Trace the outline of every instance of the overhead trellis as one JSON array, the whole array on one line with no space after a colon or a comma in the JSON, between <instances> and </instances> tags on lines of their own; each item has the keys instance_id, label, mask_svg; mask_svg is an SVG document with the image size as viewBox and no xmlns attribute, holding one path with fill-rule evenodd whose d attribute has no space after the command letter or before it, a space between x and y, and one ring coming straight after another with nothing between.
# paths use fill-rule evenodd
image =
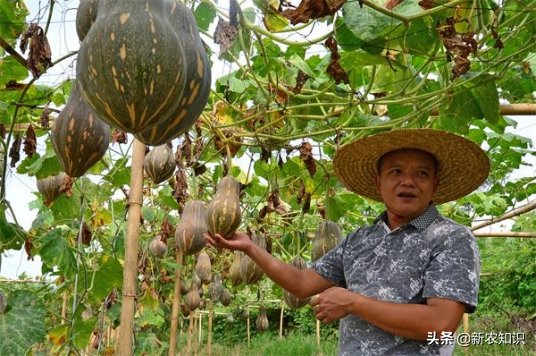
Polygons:
<instances>
[{"instance_id":1,"label":"overhead trellis","mask_svg":"<svg viewBox=\"0 0 536 356\"><path fill-rule=\"evenodd\" d=\"M336 1L304 0L300 3L232 0L228 9L213 1L189 2L211 62L213 83L207 105L191 130L171 140L177 164L174 178L159 184L141 176L142 147L136 143L134 158L128 135L113 128L109 152L83 176L63 186L57 201L47 202L38 192L32 206L40 214L26 230L19 222L25 212L14 211L6 196L12 172L41 180L62 171L49 137L50 128L69 97L74 78L62 79L52 85L38 84L44 73L58 65L75 62L77 52L57 54L49 51L51 14L70 2L50 1L31 22L21 0L2 5L5 15L0 23L0 144L3 150L0 202L0 252L25 247L29 254L42 257L44 273L58 275L60 293L73 298L69 327L58 326L48 334L55 347L82 348L86 336L104 331L100 326L93 329L82 323L82 305L93 305L99 318L114 308L117 289L122 285L122 306L136 313L136 321L120 321L128 334L137 324L146 327L139 335L138 348L154 354L163 323L161 303L172 300L169 280L189 282L193 277L193 257L151 256L148 246L158 236L171 234L170 227L176 225L185 204L196 198L208 204L221 177L230 174L242 184L240 203L243 214L241 229L267 237L267 250L285 260L300 256L310 259L310 246L317 226L326 219L338 223L345 232L373 219L383 206L346 192L333 175L332 157L338 147L354 138L401 127L433 127L464 135L486 149L492 165L491 175L482 188L461 200L439 207L445 215L478 229L477 221L490 224L530 212L518 210L536 193L535 177L515 179L513 171L527 166L526 158L534 153L531 139L510 132L517 127L513 115L533 115L536 86L533 70L536 66L533 41L536 30L536 1L425 1ZM229 271L232 255L209 249L213 270L224 274ZM180 306L172 305L173 331L176 335ZM533 238L531 231L507 236Z\"/></svg>"}]
</instances>

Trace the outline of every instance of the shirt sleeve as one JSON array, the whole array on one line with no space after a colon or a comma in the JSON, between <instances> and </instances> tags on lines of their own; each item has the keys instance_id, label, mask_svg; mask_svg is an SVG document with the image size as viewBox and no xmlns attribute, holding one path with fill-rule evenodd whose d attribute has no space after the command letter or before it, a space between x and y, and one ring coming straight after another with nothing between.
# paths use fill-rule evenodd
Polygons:
<instances>
[{"instance_id":1,"label":"shirt sleeve","mask_svg":"<svg viewBox=\"0 0 536 356\"><path fill-rule=\"evenodd\" d=\"M451 232L433 253L429 265L424 274L424 281L423 298L442 298L457 301L466 304L468 313L474 312L478 303L479 280L480 268L480 255L475 237L469 229L463 226Z\"/></svg>"}]
</instances>

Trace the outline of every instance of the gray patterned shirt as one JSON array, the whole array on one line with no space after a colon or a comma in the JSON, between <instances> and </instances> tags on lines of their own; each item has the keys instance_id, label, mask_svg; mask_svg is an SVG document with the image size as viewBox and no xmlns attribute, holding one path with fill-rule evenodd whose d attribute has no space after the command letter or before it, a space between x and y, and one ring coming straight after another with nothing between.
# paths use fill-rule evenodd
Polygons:
<instances>
[{"instance_id":1,"label":"gray patterned shirt","mask_svg":"<svg viewBox=\"0 0 536 356\"><path fill-rule=\"evenodd\" d=\"M425 213L403 226L391 231L385 223L387 215L384 211L376 220L373 225L362 227L347 236L340 244L314 263L312 267L316 272L336 285L375 299L399 303L414 303L425 304L427 298L442 298L461 302L467 304L467 312L471 313L476 309L479 283L480 257L475 238L468 228L440 215L435 206L431 204ZM394 335L372 325L355 315L348 315L340 321L339 355L344 356L371 355L439 355L440 345L429 345L428 340L414 340Z\"/></svg>"}]
</instances>

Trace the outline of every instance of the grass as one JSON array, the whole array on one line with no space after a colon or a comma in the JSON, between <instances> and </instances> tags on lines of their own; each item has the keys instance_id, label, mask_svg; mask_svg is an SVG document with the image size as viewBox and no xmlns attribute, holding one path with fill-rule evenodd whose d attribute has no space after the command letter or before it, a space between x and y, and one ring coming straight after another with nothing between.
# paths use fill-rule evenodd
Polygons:
<instances>
[{"instance_id":1,"label":"grass","mask_svg":"<svg viewBox=\"0 0 536 356\"><path fill-rule=\"evenodd\" d=\"M296 333L280 338L273 334L258 334L251 338L250 344L245 340L232 346L212 343L210 356L337 356L337 340L334 336L326 340L322 339L318 346L315 334L305 335ZM483 342L479 345L471 345L467 347L455 346L453 356L536 356L536 321L518 318L496 317L486 317L470 316L468 334L481 333L485 335L484 340L491 333L524 333L525 345L503 344ZM191 354L195 355L209 355L205 344L203 348ZM457 334L463 333L465 329L461 325Z\"/></svg>"},{"instance_id":2,"label":"grass","mask_svg":"<svg viewBox=\"0 0 536 356\"><path fill-rule=\"evenodd\" d=\"M453 356L536 356L536 321L514 316L510 317L488 317L472 316L469 320L469 334L480 333L484 334L484 340L492 334L498 334L500 333L513 335L519 333L524 335L524 343L513 344L512 341L501 344L498 343L499 337L495 337L496 342L483 342L477 345L471 345L468 347L463 347L456 345ZM464 328L460 327L457 333L464 333Z\"/></svg>"},{"instance_id":3,"label":"grass","mask_svg":"<svg viewBox=\"0 0 536 356\"><path fill-rule=\"evenodd\" d=\"M246 341L232 346L225 346L214 344L211 347L211 356L290 356L294 355L299 356L326 356L337 355L337 340L333 339L327 340L322 340L320 345L317 345L316 337L312 335L293 334L282 338L275 337L272 335L261 335L251 339L249 346ZM208 355L206 346L196 354L200 355Z\"/></svg>"}]
</instances>

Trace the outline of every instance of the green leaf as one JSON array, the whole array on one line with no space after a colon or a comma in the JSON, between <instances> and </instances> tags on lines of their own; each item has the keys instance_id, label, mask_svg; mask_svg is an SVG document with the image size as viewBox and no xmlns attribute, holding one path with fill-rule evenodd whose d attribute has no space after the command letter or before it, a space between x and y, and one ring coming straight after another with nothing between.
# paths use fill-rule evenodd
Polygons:
<instances>
[{"instance_id":1,"label":"green leaf","mask_svg":"<svg viewBox=\"0 0 536 356\"><path fill-rule=\"evenodd\" d=\"M343 18L346 25L358 40L360 40L372 47L376 48L375 52L381 52L387 44L386 37L389 33L389 36L396 37L402 26L400 21L386 15L368 7L361 7L358 1L348 1L343 6Z\"/></svg>"},{"instance_id":2,"label":"green leaf","mask_svg":"<svg viewBox=\"0 0 536 356\"><path fill-rule=\"evenodd\" d=\"M110 172L103 177L104 180L111 183L115 187L121 187L130 185L131 174L131 170L127 166L128 158L121 158L116 161L114 165L110 170Z\"/></svg>"},{"instance_id":3,"label":"green leaf","mask_svg":"<svg viewBox=\"0 0 536 356\"><path fill-rule=\"evenodd\" d=\"M27 26L26 21L26 17L29 13L28 9L22 0L12 0L10 1L4 1L0 2L0 14L2 14L2 21L0 21L0 36L14 47L15 41L18 37L18 34L22 33ZM3 57L1 54L0 58Z\"/></svg>"},{"instance_id":4,"label":"green leaf","mask_svg":"<svg viewBox=\"0 0 536 356\"><path fill-rule=\"evenodd\" d=\"M313 78L315 77L315 73L313 71L309 66L306 61L304 61L303 57L302 57L298 55L293 55L289 58L288 62L290 63L303 72Z\"/></svg>"},{"instance_id":5,"label":"green leaf","mask_svg":"<svg viewBox=\"0 0 536 356\"><path fill-rule=\"evenodd\" d=\"M87 319L81 316L84 311L84 308L79 308L73 326L72 332L73 342L74 346L79 349L83 349L88 346L88 345L91 340L91 336L96 327L97 322L100 320L95 316L91 316Z\"/></svg>"},{"instance_id":6,"label":"green leaf","mask_svg":"<svg viewBox=\"0 0 536 356\"><path fill-rule=\"evenodd\" d=\"M154 221L156 217L156 210L152 208L144 206L142 206L141 211L143 217L146 221L150 223Z\"/></svg>"},{"instance_id":7,"label":"green leaf","mask_svg":"<svg viewBox=\"0 0 536 356\"><path fill-rule=\"evenodd\" d=\"M348 27L344 21L341 17L337 17L335 30L336 38L337 42L346 53L346 51L350 52L362 48L365 42L357 37Z\"/></svg>"},{"instance_id":8,"label":"green leaf","mask_svg":"<svg viewBox=\"0 0 536 356\"><path fill-rule=\"evenodd\" d=\"M0 315L0 355L25 355L32 345L41 343L45 341L46 330L45 323L45 315L46 309L42 300L32 292L27 290L16 290L7 295L8 306L5 313Z\"/></svg>"},{"instance_id":9,"label":"green leaf","mask_svg":"<svg viewBox=\"0 0 536 356\"><path fill-rule=\"evenodd\" d=\"M6 250L19 250L22 246L25 239L25 232L14 224L7 221L6 214L6 208L4 204L0 204L0 253Z\"/></svg>"},{"instance_id":10,"label":"green leaf","mask_svg":"<svg viewBox=\"0 0 536 356\"><path fill-rule=\"evenodd\" d=\"M57 267L61 273L70 275L76 271L76 258L71 247L68 242L66 236L66 232L59 228L55 228L41 237L36 237L34 240L34 246L40 255L42 262L50 268Z\"/></svg>"},{"instance_id":11,"label":"green leaf","mask_svg":"<svg viewBox=\"0 0 536 356\"><path fill-rule=\"evenodd\" d=\"M155 355L155 356L164 354L167 349L163 346L163 341L159 340L157 336L153 333L147 332L145 333L138 333L136 339L136 344L135 351L134 355L138 356L149 355Z\"/></svg>"},{"instance_id":12,"label":"green leaf","mask_svg":"<svg viewBox=\"0 0 536 356\"><path fill-rule=\"evenodd\" d=\"M45 155L41 156L39 153L35 153L32 157L26 157L18 166L16 171L20 174L27 174L31 176L35 176L37 180L40 179L45 178L63 171L61 167L53 149L51 142L47 139L46 150Z\"/></svg>"},{"instance_id":13,"label":"green leaf","mask_svg":"<svg viewBox=\"0 0 536 356\"><path fill-rule=\"evenodd\" d=\"M78 218L80 214L80 194L74 190L72 197L68 197L64 194L61 194L49 207L52 212L54 216L55 221L59 222L65 220L73 220Z\"/></svg>"},{"instance_id":14,"label":"green leaf","mask_svg":"<svg viewBox=\"0 0 536 356\"><path fill-rule=\"evenodd\" d=\"M499 94L497 88L492 79L491 75L484 74L471 90L472 93L485 119L495 125L501 118L500 111Z\"/></svg>"},{"instance_id":15,"label":"green leaf","mask_svg":"<svg viewBox=\"0 0 536 356\"><path fill-rule=\"evenodd\" d=\"M194 12L194 16L196 20L198 28L204 31L208 31L210 26L216 17L216 11L214 6L211 2L203 1L199 5Z\"/></svg>"},{"instance_id":16,"label":"green leaf","mask_svg":"<svg viewBox=\"0 0 536 356\"><path fill-rule=\"evenodd\" d=\"M326 219L332 221L336 222L342 217L346 214L346 210L343 207L343 203L341 198L337 196L332 196L334 197L328 197L325 202L326 206Z\"/></svg>"}]
</instances>

